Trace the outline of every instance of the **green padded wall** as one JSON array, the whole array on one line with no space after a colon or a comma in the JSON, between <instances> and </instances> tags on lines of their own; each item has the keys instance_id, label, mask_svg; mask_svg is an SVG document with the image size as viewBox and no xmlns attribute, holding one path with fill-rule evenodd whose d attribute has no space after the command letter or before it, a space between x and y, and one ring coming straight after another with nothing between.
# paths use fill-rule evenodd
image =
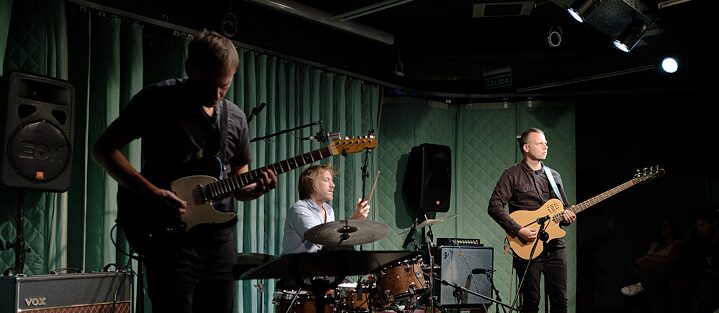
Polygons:
<instances>
[{"instance_id":1,"label":"green padded wall","mask_svg":"<svg viewBox=\"0 0 719 313\"><path fill-rule=\"evenodd\" d=\"M378 219L391 227L390 235L375 246L376 250L399 250L412 223L413 212L407 207L402 194L402 183L406 170L407 157L412 147L424 143L431 143L449 146L452 152L452 191L449 212L431 213L430 218L454 217L432 227L434 238L477 238L487 247L494 247L494 283L504 303L510 303L514 298L517 281L511 267L512 256L504 253L504 232L487 214L488 199L498 178L504 169L519 161L521 157L514 137L527 127L538 127L544 130L548 139L549 153L546 164L562 174L570 204L575 204L576 176L574 121L574 110L571 105L559 102L540 102L534 101L486 103L456 106L415 98L402 97L398 98L386 98L383 104L379 135L378 166L382 173L377 186L379 207L375 208ZM570 266L568 283L570 311L574 311L576 303L574 299L576 286L575 227L571 226L567 230L568 253Z\"/></svg>"}]
</instances>

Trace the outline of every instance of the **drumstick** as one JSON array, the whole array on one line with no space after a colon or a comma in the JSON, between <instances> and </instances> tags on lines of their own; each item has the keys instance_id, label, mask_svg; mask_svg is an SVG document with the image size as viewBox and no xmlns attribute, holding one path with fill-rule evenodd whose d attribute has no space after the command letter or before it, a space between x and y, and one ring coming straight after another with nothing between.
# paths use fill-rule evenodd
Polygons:
<instances>
[{"instance_id":1,"label":"drumstick","mask_svg":"<svg viewBox=\"0 0 719 313\"><path fill-rule=\"evenodd\" d=\"M378 170L374 180L373 184L369 193L365 200L370 201L375 189L376 185L378 181L378 178L381 172Z\"/></svg>"}]
</instances>

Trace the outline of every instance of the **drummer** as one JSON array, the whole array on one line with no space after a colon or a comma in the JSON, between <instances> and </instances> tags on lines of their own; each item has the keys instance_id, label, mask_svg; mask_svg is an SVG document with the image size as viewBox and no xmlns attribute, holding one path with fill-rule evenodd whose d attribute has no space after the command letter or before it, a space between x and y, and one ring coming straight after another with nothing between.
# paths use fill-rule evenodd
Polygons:
<instances>
[{"instance_id":1,"label":"drummer","mask_svg":"<svg viewBox=\"0 0 719 313\"><path fill-rule=\"evenodd\" d=\"M311 166L303 171L300 176L298 186L299 200L294 203L287 214L284 229L282 254L317 252L322 246L303 239L305 232L313 227L321 224L335 221L334 211L330 204L333 198L335 186L333 179L335 171L331 165L323 164ZM369 214L370 206L368 201L360 198L350 219L366 219Z\"/></svg>"}]
</instances>

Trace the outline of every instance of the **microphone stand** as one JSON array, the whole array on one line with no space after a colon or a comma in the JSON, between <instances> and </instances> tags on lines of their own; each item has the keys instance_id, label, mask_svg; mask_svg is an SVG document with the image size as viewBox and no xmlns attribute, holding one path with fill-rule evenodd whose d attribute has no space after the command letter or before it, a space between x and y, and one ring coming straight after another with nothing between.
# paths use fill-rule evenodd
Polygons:
<instances>
[{"instance_id":1,"label":"microphone stand","mask_svg":"<svg viewBox=\"0 0 719 313\"><path fill-rule=\"evenodd\" d=\"M366 149L364 154L363 163L361 167L361 171L362 187L361 195L366 196L366 188L367 180L369 177L368 165L368 161L369 149ZM356 296L356 300L358 301L362 300L363 293L362 280L361 274L357 279ZM374 129L370 129L368 132L368 135L372 135L374 133ZM361 244L359 247L359 251L363 251L363 247Z\"/></svg>"},{"instance_id":2,"label":"microphone stand","mask_svg":"<svg viewBox=\"0 0 719 313\"><path fill-rule=\"evenodd\" d=\"M321 121L316 121L311 123L296 127L284 130L268 135L251 139L250 142L254 142L256 141L263 140L283 134L296 130L308 127L315 125L321 125L323 121L319 120Z\"/></svg>"},{"instance_id":3,"label":"microphone stand","mask_svg":"<svg viewBox=\"0 0 719 313\"><path fill-rule=\"evenodd\" d=\"M512 311L518 311L518 310L512 307L501 302L481 294L466 288L457 284L451 283L445 280L438 278L436 280L445 285L452 286L450 287L454 287L455 290L465 291L463 292L469 293L495 303L502 306L504 308L508 308Z\"/></svg>"},{"instance_id":4,"label":"microphone stand","mask_svg":"<svg viewBox=\"0 0 719 313\"><path fill-rule=\"evenodd\" d=\"M534 222L531 223L526 226L536 223L540 225L537 236L533 244L529 257L525 266L525 270L519 285L516 290L521 290L522 284L531 264L538 242L541 240L546 247L546 242L548 238L548 235L545 230L546 226L546 222L551 218L548 216L544 216L539 218ZM513 303L516 303L518 299L521 292L518 292L516 297Z\"/></svg>"}]
</instances>

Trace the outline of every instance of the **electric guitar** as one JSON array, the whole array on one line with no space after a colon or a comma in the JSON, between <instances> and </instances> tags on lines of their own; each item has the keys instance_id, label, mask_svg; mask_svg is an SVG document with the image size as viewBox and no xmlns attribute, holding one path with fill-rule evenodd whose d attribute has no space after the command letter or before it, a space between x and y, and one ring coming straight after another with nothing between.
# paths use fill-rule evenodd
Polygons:
<instances>
[{"instance_id":1,"label":"electric guitar","mask_svg":"<svg viewBox=\"0 0 719 313\"><path fill-rule=\"evenodd\" d=\"M510 213L510 217L523 227L530 226L536 229L540 229L540 223L544 220L547 236L546 241L566 236L566 232L560 228L560 224L563 220L563 213L564 207L562 201L555 199L551 199L536 210L521 210ZM664 170L657 166L644 169L636 173L632 179L605 192L578 204L571 206L568 210L578 213L610 197L635 185L649 181L664 174ZM532 250L535 245L535 241L528 242L516 237L507 234L507 238L510 246L516 255L525 260L535 257L543 251L544 240L536 239L536 247Z\"/></svg>"},{"instance_id":2,"label":"electric guitar","mask_svg":"<svg viewBox=\"0 0 719 313\"><path fill-rule=\"evenodd\" d=\"M235 212L220 212L213 207L213 201L220 200L230 196L236 191L249 184L254 183L266 168L271 169L278 175L308 164L339 154L345 155L362 151L366 149L374 149L378 143L374 136L352 138L335 139L325 147L307 153L238 175L218 180L222 165L220 160L215 156L198 160L188 171L195 175L178 178L170 183L170 189L180 198L187 202L187 212L179 217L171 217L169 212L175 212L163 203L154 203L126 188L120 185L118 189L118 223L123 229L132 248L140 254L147 254L150 240L157 240L174 233L186 232L201 224L221 224L233 221L237 218Z\"/></svg>"}]
</instances>

